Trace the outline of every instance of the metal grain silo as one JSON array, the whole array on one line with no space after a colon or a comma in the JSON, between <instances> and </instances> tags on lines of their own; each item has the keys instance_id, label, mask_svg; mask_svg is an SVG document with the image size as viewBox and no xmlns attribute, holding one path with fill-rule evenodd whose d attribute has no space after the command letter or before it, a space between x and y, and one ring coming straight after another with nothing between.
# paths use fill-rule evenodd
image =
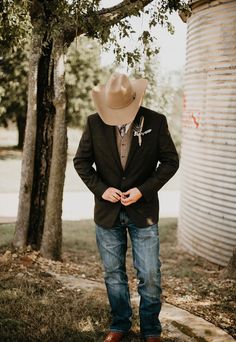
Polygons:
<instances>
[{"instance_id":1,"label":"metal grain silo","mask_svg":"<svg viewBox=\"0 0 236 342\"><path fill-rule=\"evenodd\" d=\"M187 45L185 75L185 90L182 139L181 164L182 173L180 215L178 229L178 240L181 245L192 253L200 255L213 262L223 266L227 264L231 256L236 243L236 0L209 1L196 1L192 2L192 13L187 22Z\"/></svg>"}]
</instances>

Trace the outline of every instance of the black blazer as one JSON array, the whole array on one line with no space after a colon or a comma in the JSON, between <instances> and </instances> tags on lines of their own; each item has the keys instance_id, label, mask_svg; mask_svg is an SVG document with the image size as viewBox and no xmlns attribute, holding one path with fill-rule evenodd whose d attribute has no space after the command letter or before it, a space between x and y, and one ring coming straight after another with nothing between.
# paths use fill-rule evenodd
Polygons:
<instances>
[{"instance_id":1,"label":"black blazer","mask_svg":"<svg viewBox=\"0 0 236 342\"><path fill-rule=\"evenodd\" d=\"M142 143L139 147L137 136L132 136L131 146L126 165L125 170L122 169L116 141L115 126L106 125L96 112L88 117L87 124L79 144L77 152L73 160L76 171L87 186L95 194L95 206L94 217L95 223L103 227L108 228L112 227L116 220L122 204L120 202L114 203L109 202L102 199L102 195L108 187L114 187L124 192L136 186L143 195L137 202L125 207L130 218L139 227L146 227L158 222L159 216L159 211L158 190L174 175L177 170L179 165L179 161L177 152L169 132L166 117L163 115L141 106L136 116L134 122L139 124L141 116L144 116L144 121L143 132L149 129L153 130L142 137Z\"/></svg>"}]
</instances>

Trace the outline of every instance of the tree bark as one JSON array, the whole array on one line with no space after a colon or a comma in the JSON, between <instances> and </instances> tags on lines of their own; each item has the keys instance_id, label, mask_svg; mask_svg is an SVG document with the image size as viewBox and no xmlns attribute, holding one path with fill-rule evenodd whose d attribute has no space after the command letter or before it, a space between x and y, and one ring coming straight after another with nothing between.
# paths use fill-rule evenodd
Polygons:
<instances>
[{"instance_id":1,"label":"tree bark","mask_svg":"<svg viewBox=\"0 0 236 342\"><path fill-rule=\"evenodd\" d=\"M18 141L17 148L21 150L23 149L24 141L25 132L26 122L26 117L24 115L20 114L18 114L16 118L17 127L18 131Z\"/></svg>"},{"instance_id":2,"label":"tree bark","mask_svg":"<svg viewBox=\"0 0 236 342\"><path fill-rule=\"evenodd\" d=\"M63 39L56 38L53 49L54 63L54 105L56 110L54 128L52 158L47 199L46 211L43 237L40 251L43 256L48 258L57 260L61 258L62 232L62 222L61 218L62 210L63 190L67 155L66 156L67 146L66 130L65 109L66 105L65 86L65 67L64 62Z\"/></svg>"},{"instance_id":3,"label":"tree bark","mask_svg":"<svg viewBox=\"0 0 236 342\"><path fill-rule=\"evenodd\" d=\"M54 63L52 54L53 40L48 38L47 32L46 32L43 40L42 49L39 60L38 67L37 92L37 127L36 144L35 144L37 153L35 154L34 169L33 185L31 199L31 207L29 224L28 241L27 241L33 248L40 249L44 228L44 223L46 206L46 202L50 172L53 143L53 133L55 114L55 108L53 103L54 89L54 82L53 78L54 68Z\"/></svg>"},{"instance_id":4,"label":"tree bark","mask_svg":"<svg viewBox=\"0 0 236 342\"><path fill-rule=\"evenodd\" d=\"M64 179L66 163L66 135L65 112L65 92L63 38L49 39L46 31L43 38L40 42L33 35L32 53L30 66L29 89L29 108L27 116L27 123L23 156L20 197L17 221L13 243L14 247L23 247L29 244L35 249L41 250L42 255L52 259L60 260L61 254L62 230L61 214L62 212L62 202Z\"/></svg>"},{"instance_id":5,"label":"tree bark","mask_svg":"<svg viewBox=\"0 0 236 342\"><path fill-rule=\"evenodd\" d=\"M41 36L37 32L33 32L31 41L29 66L28 91L28 99L27 120L25 136L25 141L23 151L21 174L21 181L20 188L18 212L16 226L13 241L13 247L24 247L27 242L29 222L31 203L31 194L33 183L33 176L34 164L35 150L36 130L37 114L36 116L37 108L36 104L37 92L38 62L41 50Z\"/></svg>"}]
</instances>

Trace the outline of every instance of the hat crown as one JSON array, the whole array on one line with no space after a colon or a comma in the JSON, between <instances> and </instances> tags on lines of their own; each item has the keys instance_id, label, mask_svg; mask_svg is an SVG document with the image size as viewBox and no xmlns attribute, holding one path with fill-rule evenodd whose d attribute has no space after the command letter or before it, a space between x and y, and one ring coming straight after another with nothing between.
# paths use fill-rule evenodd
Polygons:
<instances>
[{"instance_id":1,"label":"hat crown","mask_svg":"<svg viewBox=\"0 0 236 342\"><path fill-rule=\"evenodd\" d=\"M133 121L141 105L143 98L147 85L147 80L142 78L129 80L128 76L116 72L112 74L106 84L101 84L97 85L93 88L91 93L97 112L102 120L105 124L115 126L129 123Z\"/></svg>"},{"instance_id":2,"label":"hat crown","mask_svg":"<svg viewBox=\"0 0 236 342\"><path fill-rule=\"evenodd\" d=\"M126 107L135 99L135 92L133 88L132 84L128 77L124 74L116 73L114 73L110 78L107 83L105 89L105 101L107 106L113 109L118 109Z\"/></svg>"}]
</instances>

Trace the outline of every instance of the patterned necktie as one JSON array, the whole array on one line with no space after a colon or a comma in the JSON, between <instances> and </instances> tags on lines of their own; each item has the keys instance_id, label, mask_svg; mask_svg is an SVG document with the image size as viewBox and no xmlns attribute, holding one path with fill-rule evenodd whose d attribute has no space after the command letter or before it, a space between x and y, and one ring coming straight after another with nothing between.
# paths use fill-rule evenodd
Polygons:
<instances>
[{"instance_id":1,"label":"patterned necktie","mask_svg":"<svg viewBox=\"0 0 236 342\"><path fill-rule=\"evenodd\" d=\"M126 132L126 124L122 125L119 129L120 134L122 138L123 138Z\"/></svg>"}]
</instances>

